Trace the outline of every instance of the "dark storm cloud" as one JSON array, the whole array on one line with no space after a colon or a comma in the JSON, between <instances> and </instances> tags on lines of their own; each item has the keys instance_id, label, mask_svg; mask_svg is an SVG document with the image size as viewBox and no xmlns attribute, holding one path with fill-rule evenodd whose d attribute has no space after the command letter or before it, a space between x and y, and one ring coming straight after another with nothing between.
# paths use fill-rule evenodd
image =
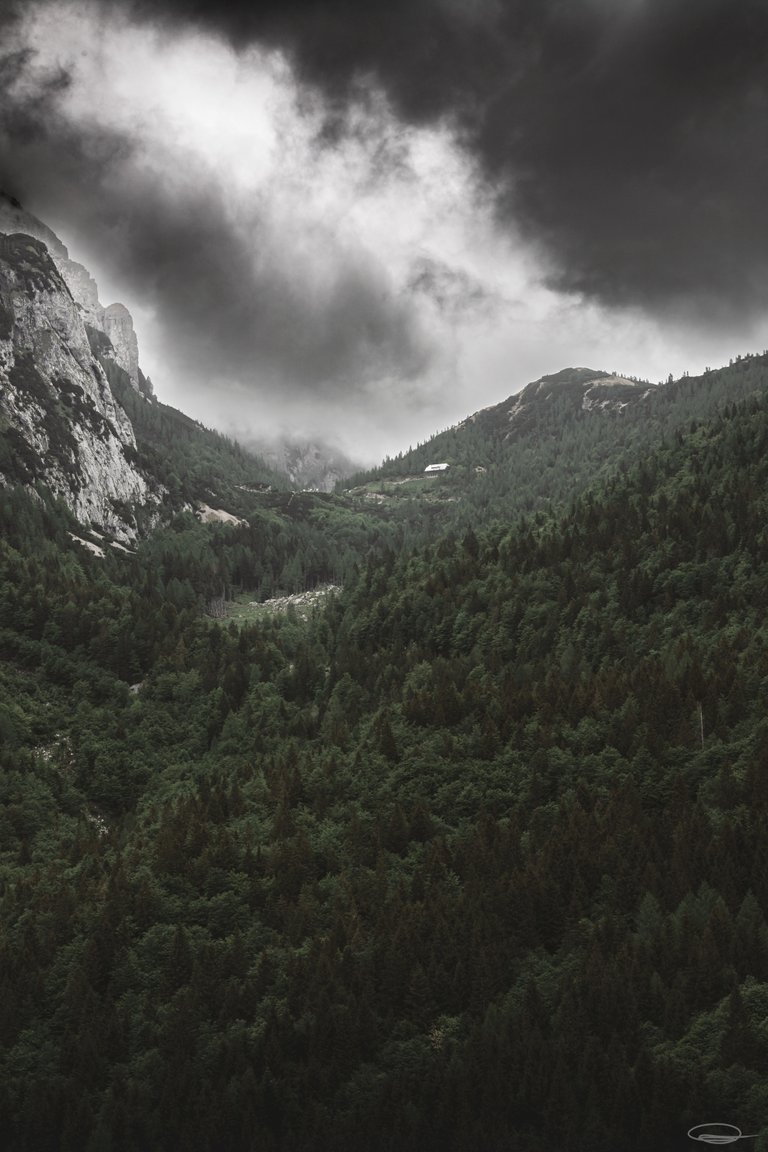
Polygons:
<instances>
[{"instance_id":1,"label":"dark storm cloud","mask_svg":"<svg viewBox=\"0 0 768 1152\"><path fill-rule=\"evenodd\" d=\"M195 27L222 35L237 49L256 42L287 52L308 92L320 87L331 109L317 147L332 147L353 129L345 110L370 80L382 86L398 116L412 123L449 122L477 160L494 197L500 220L520 230L541 251L551 284L609 304L635 304L662 315L675 309L728 323L764 309L768 290L768 231L764 222L768 190L768 0L365 0L265 0L221 3L205 0L100 0L99 11L119 10L168 29ZM321 300L271 252L254 264L243 249L243 221L229 222L216 188L197 182L180 205L160 184L107 186L103 176L133 142L62 124L56 115L56 97L68 80L64 72L24 85L24 71L35 63L17 53L4 61L5 95L0 85L0 114L3 130L0 182L23 200L58 202L113 246L138 292L153 286L153 298L207 365L226 353L222 371L244 370L253 356L279 359L300 378L352 374L366 358L399 374L416 373L429 353L416 329L373 266L358 258L341 271ZM386 170L402 161L392 140L377 161ZM216 356L198 334L204 324L221 344ZM8 22L17 6L0 2L0 16Z\"/></svg>"},{"instance_id":2,"label":"dark storm cloud","mask_svg":"<svg viewBox=\"0 0 768 1152\"><path fill-rule=\"evenodd\" d=\"M140 142L130 135L73 123L59 111L59 97L70 81L62 69L41 71L29 51L17 51L0 58L0 187L48 220L63 218L88 238L91 250L104 252L123 283L144 305L159 308L167 338L167 358L197 381L226 384L278 383L328 394L389 376L410 379L424 370L435 350L404 300L399 298L372 257L351 248L338 248L331 235L318 232L293 248L291 234L279 230L257 203L233 215L223 183L192 161L182 191L177 180L142 164Z\"/></svg>"},{"instance_id":3,"label":"dark storm cloud","mask_svg":"<svg viewBox=\"0 0 768 1152\"><path fill-rule=\"evenodd\" d=\"M212 188L198 187L181 200L177 192L170 197L161 185L127 191L125 202L118 206L110 196L110 206L120 223L120 251L115 254L122 273L143 298L161 304L164 328L170 333L169 356L197 377L206 376L212 382L282 382L291 386L333 391L393 373L407 377L422 371L431 353L403 303L394 296L381 272L361 255L347 252L320 285L312 285L313 267L280 246L280 238L256 216L231 221Z\"/></svg>"},{"instance_id":4,"label":"dark storm cloud","mask_svg":"<svg viewBox=\"0 0 768 1152\"><path fill-rule=\"evenodd\" d=\"M470 317L490 317L507 303L498 294L492 291L462 268L454 268L444 262L422 254L412 262L406 286L408 291L416 295L422 295L432 300L441 313L454 320Z\"/></svg>"},{"instance_id":5,"label":"dark storm cloud","mask_svg":"<svg viewBox=\"0 0 768 1152\"><path fill-rule=\"evenodd\" d=\"M768 187L768 0L368 0L279 0L220 4L211 0L136 0L130 8L150 20L189 23L220 32L237 47L253 41L279 46L292 55L301 76L343 105L355 85L370 76L383 85L398 113L414 123L446 118L456 126L496 191L500 216L520 226L548 258L552 283L609 303L629 303L660 311L685 301L731 320L736 312L763 307L768 287L768 231L763 224Z\"/></svg>"}]
</instances>

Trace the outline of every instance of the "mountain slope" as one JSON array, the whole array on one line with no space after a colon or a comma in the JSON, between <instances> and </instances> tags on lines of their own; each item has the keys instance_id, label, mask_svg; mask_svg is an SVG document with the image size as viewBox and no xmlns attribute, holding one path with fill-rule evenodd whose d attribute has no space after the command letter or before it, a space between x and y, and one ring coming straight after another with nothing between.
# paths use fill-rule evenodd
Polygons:
<instances>
[{"instance_id":1,"label":"mountain slope","mask_svg":"<svg viewBox=\"0 0 768 1152\"><path fill-rule=\"evenodd\" d=\"M0 233L29 235L43 243L72 296L83 320L98 344L102 366L106 358L126 372L134 389L150 397L153 393L153 385L140 368L138 342L130 312L121 302L102 305L95 280L84 266L72 260L66 247L52 229L22 207L19 202L0 190ZM250 439L242 444L249 456L265 462L272 473L272 481L286 487L286 479L293 487L329 491L342 478L358 467L339 451L324 443L287 437L261 436L251 430Z\"/></svg>"},{"instance_id":2,"label":"mountain slope","mask_svg":"<svg viewBox=\"0 0 768 1152\"><path fill-rule=\"evenodd\" d=\"M445 511L446 520L473 522L479 516L497 515L503 518L539 510L554 502L568 502L572 497L620 468L625 468L688 427L749 396L763 394L768 386L768 355L743 357L728 367L656 386L585 368L567 369L529 384L520 393L475 414L411 450L387 461L379 468L351 477L344 485L351 490L383 491L388 499L405 499L424 488L450 502ZM423 469L436 462L448 462L449 471L426 482ZM406 477L421 478L421 484L400 483Z\"/></svg>"},{"instance_id":3,"label":"mountain slope","mask_svg":"<svg viewBox=\"0 0 768 1152\"><path fill-rule=\"evenodd\" d=\"M768 399L765 357L654 390L587 370L567 370L446 433L441 447L458 453L441 484L456 500L356 506L351 498L270 490L238 447L141 394L78 309L40 241L18 235L6 241L0 325L7 478L0 491L0 1096L8 1152L336 1150L419 1152L476 1149L671 1152L707 1117L728 1115L768 1144L768 782ZM30 482L57 484L72 507L81 498L88 437L108 439L137 476L152 476L171 519L126 549L95 554L73 538L71 515ZM232 588L270 590L328 578L342 577L346 589L310 614L219 621L204 615L208 599ZM184 507L209 497L248 505L248 523L202 524Z\"/></svg>"},{"instance_id":4,"label":"mountain slope","mask_svg":"<svg viewBox=\"0 0 768 1152\"><path fill-rule=\"evenodd\" d=\"M0 453L0 468L4 482L42 483L68 503L77 518L84 524L92 523L122 539L131 539L137 531L129 508L134 505L156 506L160 499L159 489L135 466L136 440L129 420L120 404L116 404L104 372L92 356L83 321L72 297L43 243L25 235L0 236Z\"/></svg>"},{"instance_id":5,"label":"mountain slope","mask_svg":"<svg viewBox=\"0 0 768 1152\"><path fill-rule=\"evenodd\" d=\"M247 484L284 486L286 479L259 459L179 412L157 402L138 365L138 352L129 313L120 304L101 309L92 280L73 272L66 251L50 230L17 208L13 211L23 221L29 219L46 242L23 233L0 236L0 484L44 485L54 496L64 500L85 529L92 526L125 542L175 512L214 499L231 511L244 505L243 491Z\"/></svg>"},{"instance_id":6,"label":"mountain slope","mask_svg":"<svg viewBox=\"0 0 768 1152\"><path fill-rule=\"evenodd\" d=\"M768 399L761 396L679 436L555 514L463 533L404 554L371 554L342 597L305 623L285 618L235 630L199 618L178 586L201 563L200 547L182 549L186 525L147 541L125 566L77 554L39 504L21 514L22 492L0 492L0 613L5 691L0 698L2 818L1 1081L9 1150L182 1147L189 1152L353 1148L431 1152L451 1148L674 1152L693 1124L723 1114L765 1137L768 979L768 899L765 687L768 682ZM211 538L217 558L230 544L223 529Z\"/></svg>"},{"instance_id":7,"label":"mountain slope","mask_svg":"<svg viewBox=\"0 0 768 1152\"><path fill-rule=\"evenodd\" d=\"M487 434L509 444L526 437L543 437L564 426L589 416L598 418L634 410L648 401L655 389L651 385L587 368L573 368L560 371L529 384L516 396L473 415L470 421L481 426ZM464 421L458 428L466 426Z\"/></svg>"},{"instance_id":8,"label":"mountain slope","mask_svg":"<svg viewBox=\"0 0 768 1152\"><path fill-rule=\"evenodd\" d=\"M214 430L208 429L184 413L152 397L149 401L133 388L129 375L112 359L108 339L98 330L87 326L87 333L93 355L104 371L116 400L127 415L135 432L138 464L146 474L155 477L165 488L164 507L168 514L214 500L229 512L242 514L254 504L248 489L286 488L286 477L250 451Z\"/></svg>"}]
</instances>

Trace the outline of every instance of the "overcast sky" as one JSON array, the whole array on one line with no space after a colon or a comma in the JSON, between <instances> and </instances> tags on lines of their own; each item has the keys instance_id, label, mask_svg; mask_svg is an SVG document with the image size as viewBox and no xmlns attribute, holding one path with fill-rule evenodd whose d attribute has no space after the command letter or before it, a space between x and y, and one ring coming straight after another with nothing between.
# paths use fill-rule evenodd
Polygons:
<instances>
[{"instance_id":1,"label":"overcast sky","mask_svg":"<svg viewBox=\"0 0 768 1152\"><path fill-rule=\"evenodd\" d=\"M122 299L134 314L143 365L160 398L223 430L247 435L286 431L330 440L358 459L373 462L515 392L543 373L581 364L653 379L695 371L768 346L768 0L279 0L263 3L0 1L0 185L51 226L97 277L103 303Z\"/></svg>"}]
</instances>

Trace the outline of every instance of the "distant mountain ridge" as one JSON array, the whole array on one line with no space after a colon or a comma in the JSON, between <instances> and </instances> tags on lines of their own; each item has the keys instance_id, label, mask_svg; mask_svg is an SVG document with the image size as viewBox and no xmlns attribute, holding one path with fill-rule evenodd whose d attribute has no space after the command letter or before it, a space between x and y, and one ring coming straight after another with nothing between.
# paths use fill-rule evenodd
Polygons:
<instances>
[{"instance_id":1,"label":"distant mountain ridge","mask_svg":"<svg viewBox=\"0 0 768 1152\"><path fill-rule=\"evenodd\" d=\"M693 423L768 386L768 356L747 356L724 368L660 385L589 367L572 367L541 377L499 403L482 409L377 468L351 476L353 462L322 442L252 440L250 451L156 400L139 367L138 346L128 310L121 303L102 308L95 282L49 228L4 194L0 196L0 224L27 229L0 236L0 484L44 485L65 501L81 523L125 541L133 540L169 514L205 504L241 518L250 514L253 493L273 485L327 492L334 486L386 514L388 505L416 496L422 503L407 514L421 518L428 503L441 523L473 521L490 513L508 518L568 500ZM425 476L425 468L443 462L449 467Z\"/></svg>"},{"instance_id":2,"label":"distant mountain ridge","mask_svg":"<svg viewBox=\"0 0 768 1152\"><path fill-rule=\"evenodd\" d=\"M768 354L742 356L727 367L657 385L589 367L568 368L539 378L498 404L480 410L406 452L385 460L380 467L352 475L343 489L386 503L415 497L457 504L457 516L471 519L493 507L500 517L531 512L567 500L649 452L673 435L679 435L694 422L708 419L731 404L768 389ZM425 476L425 469L438 462L450 465L445 472Z\"/></svg>"},{"instance_id":3,"label":"distant mountain ridge","mask_svg":"<svg viewBox=\"0 0 768 1152\"><path fill-rule=\"evenodd\" d=\"M656 389L653 385L591 368L567 368L528 384L522 391L497 405L481 410L457 426L462 428L469 422L482 424L489 432L494 432L507 442L543 432L552 419L552 409L561 421L583 418L585 414L595 415L618 414L647 400Z\"/></svg>"},{"instance_id":4,"label":"distant mountain ridge","mask_svg":"<svg viewBox=\"0 0 768 1152\"><path fill-rule=\"evenodd\" d=\"M308 441L279 438L272 440L266 439L246 440L245 446L265 460L270 466L287 475L292 484L301 489L330 493L336 485L359 468L359 463L353 461L339 450L321 441Z\"/></svg>"},{"instance_id":5,"label":"distant mountain ridge","mask_svg":"<svg viewBox=\"0 0 768 1152\"><path fill-rule=\"evenodd\" d=\"M416 447L387 460L379 467L356 474L349 480L352 485L398 475L417 474L436 462L447 462L455 474L457 467L487 470L508 460L515 444L539 442L554 436L559 438L577 425L603 418L646 412L657 386L602 370L575 366L541 377L498 403L476 411L451 427L436 434Z\"/></svg>"}]
</instances>

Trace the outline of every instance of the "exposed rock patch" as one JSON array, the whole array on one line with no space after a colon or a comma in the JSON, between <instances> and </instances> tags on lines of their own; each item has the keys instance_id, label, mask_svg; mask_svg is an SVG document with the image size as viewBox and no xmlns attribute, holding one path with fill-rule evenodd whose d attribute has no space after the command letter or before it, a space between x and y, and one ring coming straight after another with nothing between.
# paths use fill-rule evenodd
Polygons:
<instances>
[{"instance_id":1,"label":"exposed rock patch","mask_svg":"<svg viewBox=\"0 0 768 1152\"><path fill-rule=\"evenodd\" d=\"M85 525L94 524L126 542L137 535L132 505L157 502L145 478L135 466L136 444L133 428L124 410L116 402L100 365L91 352L82 312L44 242L25 234L0 235L0 424L10 451L9 463L3 469L6 482L20 482L29 486L40 480L67 503L76 517Z\"/></svg>"},{"instance_id":2,"label":"exposed rock patch","mask_svg":"<svg viewBox=\"0 0 768 1152\"><path fill-rule=\"evenodd\" d=\"M248 526L248 522L229 513L221 509L215 509L202 502L196 510L196 514L203 523L208 523L219 522L238 525Z\"/></svg>"},{"instance_id":3,"label":"exposed rock patch","mask_svg":"<svg viewBox=\"0 0 768 1152\"><path fill-rule=\"evenodd\" d=\"M327 584L311 590L279 597L272 598L262 602L251 602L251 607L262 610L267 614L282 613L286 612L291 608L295 609L301 614L308 612L311 608L322 602L331 594L341 590L339 585Z\"/></svg>"},{"instance_id":4,"label":"exposed rock patch","mask_svg":"<svg viewBox=\"0 0 768 1152\"><path fill-rule=\"evenodd\" d=\"M8 234L23 233L40 241L44 244L73 299L83 320L106 335L112 344L111 356L128 373L135 388L139 390L139 356L138 343L130 313L122 303L114 303L105 307L100 303L96 281L82 264L70 259L68 249L51 229L5 194L0 191L0 232Z\"/></svg>"},{"instance_id":5,"label":"exposed rock patch","mask_svg":"<svg viewBox=\"0 0 768 1152\"><path fill-rule=\"evenodd\" d=\"M139 389L139 349L131 315L127 308L122 304L114 303L105 308L101 314L101 327L111 342L116 362L128 373L135 388Z\"/></svg>"},{"instance_id":6,"label":"exposed rock patch","mask_svg":"<svg viewBox=\"0 0 768 1152\"><path fill-rule=\"evenodd\" d=\"M104 558L105 554L103 548L91 541L85 539L71 532L67 534L71 537L70 538L81 544L95 555Z\"/></svg>"}]
</instances>

